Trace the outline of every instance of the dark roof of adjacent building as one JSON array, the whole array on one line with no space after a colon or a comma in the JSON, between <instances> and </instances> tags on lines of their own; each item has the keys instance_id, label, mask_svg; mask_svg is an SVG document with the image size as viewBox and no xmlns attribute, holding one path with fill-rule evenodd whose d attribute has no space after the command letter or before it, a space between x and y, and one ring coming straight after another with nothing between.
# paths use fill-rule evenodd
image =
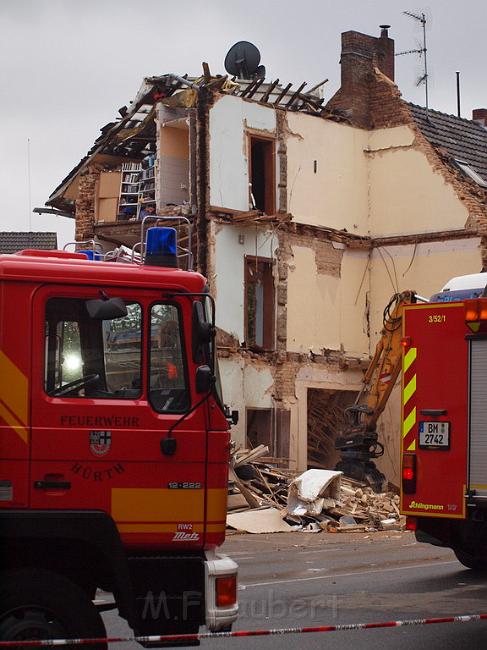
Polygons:
<instances>
[{"instance_id":1,"label":"dark roof of adjacent building","mask_svg":"<svg viewBox=\"0 0 487 650\"><path fill-rule=\"evenodd\" d=\"M465 163L475 171L487 184L487 128L476 122L430 109L428 111L424 108L413 104L408 104L416 123L423 134L433 145L444 148L453 159Z\"/></svg>"},{"instance_id":2,"label":"dark roof of adjacent building","mask_svg":"<svg viewBox=\"0 0 487 650\"><path fill-rule=\"evenodd\" d=\"M53 250L57 249L57 234L54 232L0 232L0 254L12 254L24 249Z\"/></svg>"}]
</instances>

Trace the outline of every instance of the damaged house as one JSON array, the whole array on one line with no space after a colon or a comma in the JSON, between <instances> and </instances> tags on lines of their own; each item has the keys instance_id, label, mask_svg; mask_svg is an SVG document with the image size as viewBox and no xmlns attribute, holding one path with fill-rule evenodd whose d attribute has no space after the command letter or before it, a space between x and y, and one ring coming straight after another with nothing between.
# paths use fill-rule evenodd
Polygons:
<instances>
[{"instance_id":1,"label":"damaged house","mask_svg":"<svg viewBox=\"0 0 487 650\"><path fill-rule=\"evenodd\" d=\"M440 289L451 276L477 272L487 266L487 110L480 109L471 122L406 103L394 82L394 43L384 26L378 38L351 31L342 34L341 88L326 104L315 89L256 80L244 81L211 75L207 67L199 80L170 74L146 79L133 102L119 111L121 117L104 127L90 151L52 193L47 204L71 213L76 221L76 239L80 242L95 238L107 251L120 243L131 247L140 240L140 218L147 214L187 216L192 222L195 267L206 276L217 303L218 347L225 401L240 412L240 421L232 434L240 445L268 444L273 456L301 471L309 466L333 466L337 459L333 441L341 422L343 406L353 401L381 330L383 309L393 293L410 288L427 297ZM395 390L379 423L386 454L376 464L397 484L400 431L399 391Z\"/></svg>"}]
</instances>

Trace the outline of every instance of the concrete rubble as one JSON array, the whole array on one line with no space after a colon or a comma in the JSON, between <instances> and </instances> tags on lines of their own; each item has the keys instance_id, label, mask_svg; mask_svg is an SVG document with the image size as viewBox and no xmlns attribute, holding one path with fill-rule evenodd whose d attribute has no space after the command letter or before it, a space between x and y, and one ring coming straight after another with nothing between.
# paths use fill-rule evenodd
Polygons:
<instances>
[{"instance_id":1,"label":"concrete rubble","mask_svg":"<svg viewBox=\"0 0 487 650\"><path fill-rule=\"evenodd\" d=\"M255 533L296 531L318 533L322 531L330 533L351 532L374 532L382 530L404 530L405 519L399 512L399 495L389 492L377 494L364 484L344 476L341 472L314 469L297 476L292 471L276 468L268 456L268 446L260 445L253 450L241 449L234 452L231 460L229 478L227 527L235 530Z\"/></svg>"}]
</instances>

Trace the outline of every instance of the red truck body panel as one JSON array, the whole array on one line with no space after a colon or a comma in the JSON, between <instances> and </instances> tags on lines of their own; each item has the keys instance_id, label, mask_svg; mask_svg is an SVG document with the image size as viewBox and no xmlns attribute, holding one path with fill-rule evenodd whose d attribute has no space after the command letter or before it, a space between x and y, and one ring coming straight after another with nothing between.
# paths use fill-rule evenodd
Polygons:
<instances>
[{"instance_id":1,"label":"red truck body panel","mask_svg":"<svg viewBox=\"0 0 487 650\"><path fill-rule=\"evenodd\" d=\"M466 493L468 482L468 375L468 346L466 338L468 330L465 324L465 308L463 302L416 304L405 308L403 318L403 341L404 345L402 383L402 456L403 468L405 455L416 456L416 489L410 495L401 490L401 513L408 515L462 519L466 517ZM446 427L450 428L447 440Z\"/></svg>"},{"instance_id":2,"label":"red truck body panel","mask_svg":"<svg viewBox=\"0 0 487 650\"><path fill-rule=\"evenodd\" d=\"M177 447L175 455L166 456L161 453L161 441L182 414L155 412L148 397L148 367L152 336L146 315L154 303L168 301L177 306L181 320L191 406L202 400L195 387L196 365L191 354L192 326L192 298L171 295L175 292L203 292L206 282L200 274L178 270L118 263L93 262L74 257L53 258L20 255L0 257L0 507L57 510L102 510L113 516L125 547L153 549L206 549L221 545L225 533L228 463L230 438L227 421L221 407L213 396L183 420L173 432ZM137 302L144 313L142 340L142 387L138 399L110 399L48 395L44 387L46 302L52 297L90 299L99 297L101 289L110 295ZM92 431L110 433L111 443L107 449L94 451L89 439ZM67 484L65 489L38 489L39 483L51 480Z\"/></svg>"}]
</instances>

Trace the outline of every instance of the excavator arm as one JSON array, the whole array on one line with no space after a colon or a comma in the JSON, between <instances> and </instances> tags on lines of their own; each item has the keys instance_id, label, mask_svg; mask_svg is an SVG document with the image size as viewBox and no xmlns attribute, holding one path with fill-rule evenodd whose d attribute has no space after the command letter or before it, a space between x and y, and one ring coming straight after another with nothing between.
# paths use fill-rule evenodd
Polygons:
<instances>
[{"instance_id":1,"label":"excavator arm","mask_svg":"<svg viewBox=\"0 0 487 650\"><path fill-rule=\"evenodd\" d=\"M336 440L335 447L340 451L341 459L335 468L356 479L367 482L379 493L384 487L385 477L376 467L372 459L380 457L384 452L383 446L378 439L378 434L376 430L378 418L383 412L401 369L402 349L401 344L403 307L415 302L415 291L406 291L393 295L383 312L383 328L373 356L364 375L362 387L353 405L345 409L346 428Z\"/></svg>"}]
</instances>

